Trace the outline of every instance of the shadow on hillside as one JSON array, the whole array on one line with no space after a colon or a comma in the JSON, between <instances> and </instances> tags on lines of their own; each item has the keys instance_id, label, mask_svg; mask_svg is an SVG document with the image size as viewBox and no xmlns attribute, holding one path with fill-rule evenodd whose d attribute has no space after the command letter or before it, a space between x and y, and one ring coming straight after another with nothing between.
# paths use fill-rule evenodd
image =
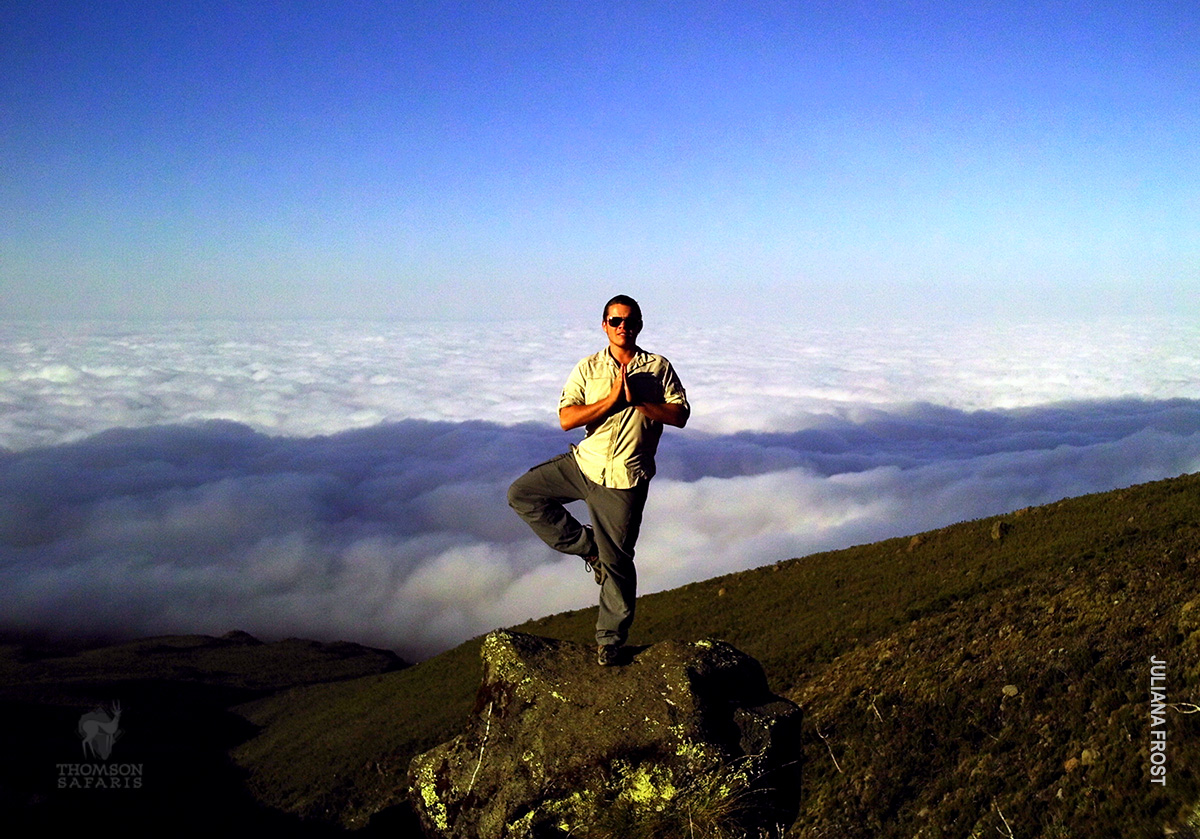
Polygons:
<instances>
[{"instance_id":1,"label":"shadow on hillside","mask_svg":"<svg viewBox=\"0 0 1200 839\"><path fill-rule=\"evenodd\" d=\"M7 822L21 825L20 835L42 835L51 829L91 828L110 823L136 835L213 835L226 830L239 835L249 826L300 836L336 835L339 831L302 822L260 806L246 789L246 772L228 758L232 749L258 734L258 728L228 708L297 686L389 672L404 667L391 653L346 643L323 644L293 639L266 644L241 631L218 638L206 636L162 636L106 646L10 637L0 647L0 716L6 720L5 759L0 766L0 805Z\"/></svg>"},{"instance_id":2,"label":"shadow on hillside","mask_svg":"<svg viewBox=\"0 0 1200 839\"><path fill-rule=\"evenodd\" d=\"M70 698L57 689L54 703L0 701L0 713L10 724L1 779L6 822L19 826L15 835L48 835L52 832L90 831L105 825L118 828L122 835L213 835L258 830L308 837L339 835L338 831L271 811L254 802L244 788L244 773L228 759L228 750L255 734L252 725L223 708L248 697L244 691L153 681L136 681L117 684L72 685L77 703L61 704ZM89 707L88 697L119 695L125 713L108 761L84 754L78 730L81 707Z\"/></svg>"}]
</instances>

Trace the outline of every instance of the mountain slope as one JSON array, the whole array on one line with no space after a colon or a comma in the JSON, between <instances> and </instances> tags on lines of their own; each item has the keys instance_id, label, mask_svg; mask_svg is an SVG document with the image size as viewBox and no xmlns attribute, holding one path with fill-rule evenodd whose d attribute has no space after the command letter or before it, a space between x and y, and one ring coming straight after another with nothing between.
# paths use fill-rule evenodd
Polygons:
<instances>
[{"instance_id":1,"label":"mountain slope","mask_svg":"<svg viewBox=\"0 0 1200 839\"><path fill-rule=\"evenodd\" d=\"M721 637L761 660L775 690L797 700L806 711L805 797L794 833L805 836L968 836L989 834L1056 837L1161 835L1165 826L1184 833L1199 795L1200 745L1186 703L1196 700L1200 641L1200 476L1185 477L1061 502L914 536L796 559L643 597L632 642L642 644L669 638ZM452 733L469 708L479 674L475 641L402 672L371 680L299 689L242 709L264 731L236 753L260 796L291 811L362 826L372 813L403 801L402 769L411 755ZM1168 661L1168 785L1150 784L1150 656ZM592 609L528 621L520 631L585 641L591 637ZM304 761L302 743L319 744L321 760Z\"/></svg>"}]
</instances>

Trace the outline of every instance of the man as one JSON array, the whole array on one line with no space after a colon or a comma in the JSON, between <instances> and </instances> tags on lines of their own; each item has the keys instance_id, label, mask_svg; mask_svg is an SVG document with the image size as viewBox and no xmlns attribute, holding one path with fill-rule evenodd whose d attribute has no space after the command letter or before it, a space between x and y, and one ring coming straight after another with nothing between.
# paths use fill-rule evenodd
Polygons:
<instances>
[{"instance_id":1,"label":"man","mask_svg":"<svg viewBox=\"0 0 1200 839\"><path fill-rule=\"evenodd\" d=\"M564 431L585 427L584 440L566 453L533 468L513 483L508 492L509 503L542 540L557 551L582 557L601 587L596 635L600 665L615 665L635 615L636 575L633 559L649 483L655 472L655 454L664 423L683 428L691 414L685 391L667 359L640 349L636 342L643 323L640 307L630 296L618 295L605 304L602 325L609 347L578 362L560 396L559 419ZM563 505L580 499L586 502L592 526L582 525Z\"/></svg>"}]
</instances>

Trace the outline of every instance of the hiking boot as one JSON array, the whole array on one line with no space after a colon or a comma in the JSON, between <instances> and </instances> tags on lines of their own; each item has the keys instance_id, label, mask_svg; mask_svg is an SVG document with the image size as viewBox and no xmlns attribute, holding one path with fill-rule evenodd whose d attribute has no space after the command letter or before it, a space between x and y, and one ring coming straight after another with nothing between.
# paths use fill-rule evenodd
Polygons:
<instances>
[{"instance_id":1,"label":"hiking boot","mask_svg":"<svg viewBox=\"0 0 1200 839\"><path fill-rule=\"evenodd\" d=\"M598 662L600 666L613 666L620 663L621 649L621 644L605 644L598 646Z\"/></svg>"}]
</instances>

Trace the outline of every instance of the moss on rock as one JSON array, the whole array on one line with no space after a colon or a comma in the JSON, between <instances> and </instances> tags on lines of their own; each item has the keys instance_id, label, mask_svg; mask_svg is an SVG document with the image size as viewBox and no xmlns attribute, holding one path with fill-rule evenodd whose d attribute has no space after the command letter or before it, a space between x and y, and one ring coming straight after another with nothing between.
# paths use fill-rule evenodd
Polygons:
<instances>
[{"instance_id":1,"label":"moss on rock","mask_svg":"<svg viewBox=\"0 0 1200 839\"><path fill-rule=\"evenodd\" d=\"M490 634L481 647L485 673L473 715L464 734L414 759L410 771L415 807L430 833L451 837L645 836L661 835L665 822L725 824L736 833L791 820L799 799L799 709L769 692L761 667L749 657L722 641L666 642L635 650L627 667L598 669L589 646L503 631Z\"/></svg>"}]
</instances>

